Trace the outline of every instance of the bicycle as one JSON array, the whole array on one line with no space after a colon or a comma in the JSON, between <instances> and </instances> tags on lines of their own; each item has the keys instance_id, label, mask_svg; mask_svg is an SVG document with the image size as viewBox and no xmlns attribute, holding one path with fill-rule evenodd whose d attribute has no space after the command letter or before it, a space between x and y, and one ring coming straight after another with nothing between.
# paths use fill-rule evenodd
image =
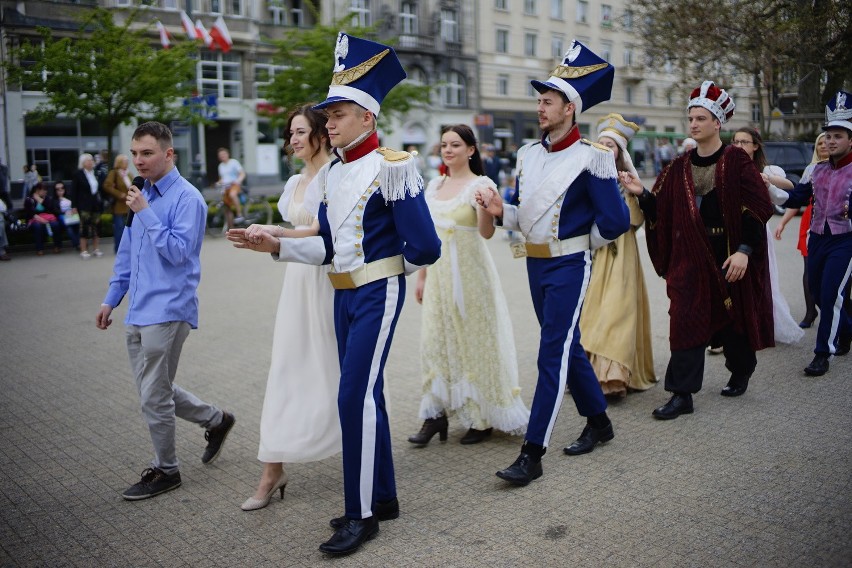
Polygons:
<instances>
[{"instance_id":1,"label":"bicycle","mask_svg":"<svg viewBox=\"0 0 852 568\"><path fill-rule=\"evenodd\" d=\"M243 213L243 217L234 219L234 227L245 228L252 224L272 224L273 214L272 207L264 196L247 196L242 192L241 197ZM207 202L208 207L206 233L212 237L223 237L227 230L225 210L226 206L221 196L219 198Z\"/></svg>"}]
</instances>

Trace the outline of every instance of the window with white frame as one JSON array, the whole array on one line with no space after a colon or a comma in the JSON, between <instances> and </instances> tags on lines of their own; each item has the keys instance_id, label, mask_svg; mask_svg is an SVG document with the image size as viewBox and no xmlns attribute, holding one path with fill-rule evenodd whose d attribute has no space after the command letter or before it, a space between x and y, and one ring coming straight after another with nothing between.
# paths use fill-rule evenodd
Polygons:
<instances>
[{"instance_id":1,"label":"window with white frame","mask_svg":"<svg viewBox=\"0 0 852 568\"><path fill-rule=\"evenodd\" d=\"M428 80L426 72L422 68L417 66L414 66L407 70L407 80L408 82L417 86L428 86Z\"/></svg>"},{"instance_id":2,"label":"window with white frame","mask_svg":"<svg viewBox=\"0 0 852 568\"><path fill-rule=\"evenodd\" d=\"M272 82L277 73L287 69L287 66L273 64L271 60L268 56L259 56L255 65L255 97L262 99L268 98L266 89Z\"/></svg>"},{"instance_id":3,"label":"window with white frame","mask_svg":"<svg viewBox=\"0 0 852 568\"><path fill-rule=\"evenodd\" d=\"M537 4L536 0L524 0L524 14L533 15L537 14Z\"/></svg>"},{"instance_id":4,"label":"window with white frame","mask_svg":"<svg viewBox=\"0 0 852 568\"><path fill-rule=\"evenodd\" d=\"M761 111L761 105L758 103L751 103L751 123L760 123L762 114Z\"/></svg>"},{"instance_id":5,"label":"window with white frame","mask_svg":"<svg viewBox=\"0 0 852 568\"><path fill-rule=\"evenodd\" d=\"M209 0L210 12L212 13L219 14L223 13L223 0Z\"/></svg>"},{"instance_id":6,"label":"window with white frame","mask_svg":"<svg viewBox=\"0 0 852 568\"><path fill-rule=\"evenodd\" d=\"M499 29L499 27L496 31L496 53L508 53L509 49L509 30L505 29Z\"/></svg>"},{"instance_id":7,"label":"window with white frame","mask_svg":"<svg viewBox=\"0 0 852 568\"><path fill-rule=\"evenodd\" d=\"M563 57L565 52L564 45L564 37L559 35L553 35L551 39L551 55L554 59L561 60Z\"/></svg>"},{"instance_id":8,"label":"window with white frame","mask_svg":"<svg viewBox=\"0 0 852 568\"><path fill-rule=\"evenodd\" d=\"M623 21L624 29L628 31L632 31L634 24L634 18L632 10L626 10L623 17Z\"/></svg>"},{"instance_id":9,"label":"window with white frame","mask_svg":"<svg viewBox=\"0 0 852 568\"><path fill-rule=\"evenodd\" d=\"M601 25L608 28L612 26L612 6L607 4L601 4Z\"/></svg>"},{"instance_id":10,"label":"window with white frame","mask_svg":"<svg viewBox=\"0 0 852 568\"><path fill-rule=\"evenodd\" d=\"M246 15L245 12L244 0L230 0L230 5L231 15L242 16Z\"/></svg>"},{"instance_id":11,"label":"window with white frame","mask_svg":"<svg viewBox=\"0 0 852 568\"><path fill-rule=\"evenodd\" d=\"M630 86L626 86L625 89L625 102L629 104L632 104L633 100L633 96L632 87Z\"/></svg>"},{"instance_id":12,"label":"window with white frame","mask_svg":"<svg viewBox=\"0 0 852 568\"><path fill-rule=\"evenodd\" d=\"M350 0L350 7L349 11L351 15L351 25L354 27L368 27L372 25L370 7L370 0Z\"/></svg>"},{"instance_id":13,"label":"window with white frame","mask_svg":"<svg viewBox=\"0 0 852 568\"><path fill-rule=\"evenodd\" d=\"M623 65L628 67L633 65L633 47L629 45L626 45L623 54Z\"/></svg>"},{"instance_id":14,"label":"window with white frame","mask_svg":"<svg viewBox=\"0 0 852 568\"><path fill-rule=\"evenodd\" d=\"M176 0L163 0L162 5L164 9L173 10L179 9L178 8L178 1Z\"/></svg>"},{"instance_id":15,"label":"window with white frame","mask_svg":"<svg viewBox=\"0 0 852 568\"><path fill-rule=\"evenodd\" d=\"M550 15L552 19L563 20L564 18L564 4L563 0L551 0L551 4Z\"/></svg>"},{"instance_id":16,"label":"window with white frame","mask_svg":"<svg viewBox=\"0 0 852 568\"><path fill-rule=\"evenodd\" d=\"M443 9L441 11L441 38L446 42L459 42L459 34L458 17L455 10Z\"/></svg>"},{"instance_id":17,"label":"window with white frame","mask_svg":"<svg viewBox=\"0 0 852 568\"><path fill-rule=\"evenodd\" d=\"M503 96L508 96L509 80L509 76L506 74L498 74L496 84L496 94Z\"/></svg>"},{"instance_id":18,"label":"window with white frame","mask_svg":"<svg viewBox=\"0 0 852 568\"><path fill-rule=\"evenodd\" d=\"M495 0L495 9L500 10L507 11L509 8L509 0Z\"/></svg>"},{"instance_id":19,"label":"window with white frame","mask_svg":"<svg viewBox=\"0 0 852 568\"><path fill-rule=\"evenodd\" d=\"M223 53L203 51L197 64L197 80L199 92L204 95L216 95L222 98L241 98L241 86L240 57L234 53Z\"/></svg>"},{"instance_id":20,"label":"window with white frame","mask_svg":"<svg viewBox=\"0 0 852 568\"><path fill-rule=\"evenodd\" d=\"M646 97L646 102L647 104L652 106L654 103L654 96L655 92L653 87L649 87L647 88Z\"/></svg>"},{"instance_id":21,"label":"window with white frame","mask_svg":"<svg viewBox=\"0 0 852 568\"><path fill-rule=\"evenodd\" d=\"M588 11L589 5L586 0L577 0L577 6L576 21L579 23L588 23Z\"/></svg>"},{"instance_id":22,"label":"window with white frame","mask_svg":"<svg viewBox=\"0 0 852 568\"><path fill-rule=\"evenodd\" d=\"M462 107L466 105L466 82L462 74L456 71L450 71L446 75L441 88L442 97L442 103L448 107Z\"/></svg>"},{"instance_id":23,"label":"window with white frame","mask_svg":"<svg viewBox=\"0 0 852 568\"><path fill-rule=\"evenodd\" d=\"M536 77L527 77L527 95L531 97L537 97L538 95L538 91L532 86L531 81L536 80L540 80Z\"/></svg>"},{"instance_id":24,"label":"window with white frame","mask_svg":"<svg viewBox=\"0 0 852 568\"><path fill-rule=\"evenodd\" d=\"M524 52L525 56L530 57L535 57L536 55L537 34L530 32L525 32L524 47Z\"/></svg>"},{"instance_id":25,"label":"window with white frame","mask_svg":"<svg viewBox=\"0 0 852 568\"><path fill-rule=\"evenodd\" d=\"M606 61L606 62L611 63L612 54L612 50L613 44L608 41L603 41L601 44L601 50L600 57Z\"/></svg>"},{"instance_id":26,"label":"window with white frame","mask_svg":"<svg viewBox=\"0 0 852 568\"><path fill-rule=\"evenodd\" d=\"M400 7L400 12L399 16L400 22L400 32L405 35L418 35L417 3L413 1L402 1Z\"/></svg>"}]
</instances>

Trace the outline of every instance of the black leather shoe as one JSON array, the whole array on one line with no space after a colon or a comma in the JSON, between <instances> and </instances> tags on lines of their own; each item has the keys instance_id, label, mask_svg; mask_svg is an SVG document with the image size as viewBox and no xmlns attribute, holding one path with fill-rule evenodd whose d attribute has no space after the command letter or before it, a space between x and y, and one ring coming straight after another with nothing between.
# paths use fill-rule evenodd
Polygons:
<instances>
[{"instance_id":1,"label":"black leather shoe","mask_svg":"<svg viewBox=\"0 0 852 568\"><path fill-rule=\"evenodd\" d=\"M694 411L691 394L677 394L676 392L666 404L654 410L652 414L656 418L662 420L668 420L676 418L683 414L690 414Z\"/></svg>"},{"instance_id":2,"label":"black leather shoe","mask_svg":"<svg viewBox=\"0 0 852 568\"><path fill-rule=\"evenodd\" d=\"M732 376L726 386L722 390L720 394L727 397L735 397L740 396L746 392L749 382L749 378L742 379L741 377Z\"/></svg>"},{"instance_id":3,"label":"black leather shoe","mask_svg":"<svg viewBox=\"0 0 852 568\"><path fill-rule=\"evenodd\" d=\"M399 506L398 499L395 498L387 501L377 501L373 507L373 516L379 521L387 521L399 518ZM337 530L345 526L348 519L345 515L331 520L329 524L333 529Z\"/></svg>"},{"instance_id":4,"label":"black leather shoe","mask_svg":"<svg viewBox=\"0 0 852 568\"><path fill-rule=\"evenodd\" d=\"M529 454L522 452L512 465L505 469L497 472L496 475L514 485L521 486L526 486L533 480L537 479L542 476L543 472L540 460L535 462Z\"/></svg>"},{"instance_id":5,"label":"black leather shoe","mask_svg":"<svg viewBox=\"0 0 852 568\"><path fill-rule=\"evenodd\" d=\"M365 519L348 519L345 525L336 531L332 537L327 541L319 546L319 550L324 553L332 555L345 555L357 551L364 542L373 538L379 533L379 523L375 515Z\"/></svg>"},{"instance_id":6,"label":"black leather shoe","mask_svg":"<svg viewBox=\"0 0 852 568\"><path fill-rule=\"evenodd\" d=\"M438 432L440 441L447 441L448 423L446 416L442 415L436 418L425 419L420 431L416 434L409 437L408 441L419 446L423 446L427 445L433 436Z\"/></svg>"},{"instance_id":7,"label":"black leather shoe","mask_svg":"<svg viewBox=\"0 0 852 568\"><path fill-rule=\"evenodd\" d=\"M852 334L848 335L840 335L837 348L835 352L835 356L842 356L847 355L850 351L850 347L852 347Z\"/></svg>"},{"instance_id":8,"label":"black leather shoe","mask_svg":"<svg viewBox=\"0 0 852 568\"><path fill-rule=\"evenodd\" d=\"M565 454L574 456L588 453L592 451L598 443L604 443L614 439L614 434L611 423L602 428L594 428L590 425L586 425L578 439L563 450Z\"/></svg>"},{"instance_id":9,"label":"black leather shoe","mask_svg":"<svg viewBox=\"0 0 852 568\"><path fill-rule=\"evenodd\" d=\"M829 359L826 355L817 354L809 365L804 370L805 374L809 376L823 376L829 369Z\"/></svg>"},{"instance_id":10,"label":"black leather shoe","mask_svg":"<svg viewBox=\"0 0 852 568\"><path fill-rule=\"evenodd\" d=\"M205 438L208 443L202 457L202 463L208 464L214 461L218 456L230 430L235 425L235 418L233 414L223 411L223 416L220 424L205 431Z\"/></svg>"},{"instance_id":11,"label":"black leather shoe","mask_svg":"<svg viewBox=\"0 0 852 568\"><path fill-rule=\"evenodd\" d=\"M461 438L460 443L464 445L475 444L481 442L490 437L493 431L493 428L488 428L484 430L478 430L471 427L466 434Z\"/></svg>"}]
</instances>

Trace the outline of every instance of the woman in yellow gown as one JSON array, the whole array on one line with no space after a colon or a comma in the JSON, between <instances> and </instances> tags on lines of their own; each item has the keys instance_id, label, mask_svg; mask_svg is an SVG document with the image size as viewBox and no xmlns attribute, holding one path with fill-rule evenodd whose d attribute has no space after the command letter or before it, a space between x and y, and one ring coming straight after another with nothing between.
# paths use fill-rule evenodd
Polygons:
<instances>
[{"instance_id":1,"label":"woman in yellow gown","mask_svg":"<svg viewBox=\"0 0 852 568\"><path fill-rule=\"evenodd\" d=\"M437 432L446 441L449 416L456 416L468 431L460 441L463 445L478 443L489 437L494 429L513 434L524 434L530 413L521 399L514 339L506 301L494 263L485 243L494 233L493 218L476 205L474 198L477 187L494 187L494 182L485 176L473 131L467 125L454 125L444 129L441 140L441 155L450 175L431 179L425 194L442 246L441 259L427 269L420 269L415 297L423 306L421 341L422 400L419 415L425 420L421 431L409 438L409 442L423 447Z\"/></svg>"},{"instance_id":2,"label":"woman in yellow gown","mask_svg":"<svg viewBox=\"0 0 852 568\"><path fill-rule=\"evenodd\" d=\"M631 229L608 245L594 252L591 277L580 318L581 342L594 369L605 395L609 397L624 397L629 390L647 390L657 381L654 370L651 340L649 302L635 234L645 220L636 198L622 188L622 195L629 208ZM613 150L617 171L627 171L639 178L627 149L628 142L639 129L637 124L626 121L620 114L612 113L598 121L598 142Z\"/></svg>"}]
</instances>

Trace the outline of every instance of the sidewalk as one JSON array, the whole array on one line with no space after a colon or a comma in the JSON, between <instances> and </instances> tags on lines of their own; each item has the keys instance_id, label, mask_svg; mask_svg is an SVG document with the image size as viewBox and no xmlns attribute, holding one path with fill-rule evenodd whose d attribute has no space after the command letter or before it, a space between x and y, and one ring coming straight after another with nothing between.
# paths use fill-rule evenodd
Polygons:
<instances>
[{"instance_id":1,"label":"sidewalk","mask_svg":"<svg viewBox=\"0 0 852 568\"><path fill-rule=\"evenodd\" d=\"M515 460L521 439L502 435L475 446L459 445L464 429L451 418L450 440L415 450L405 438L419 429L419 307L414 301L411 281L387 368L396 470L402 514L398 520L382 523L380 535L354 556L329 561L316 548L332 534L326 523L343 511L340 456L315 463L291 465L284 499L251 514L240 511L239 504L252 493L262 468L257 461L258 427L268 367L272 327L284 267L259 254L235 250L224 239L206 239L202 252L201 325L186 341L177 381L203 398L234 412L238 421L217 462L202 466L203 431L179 420L178 446L183 486L174 492L141 502L124 502L119 495L147 466L151 451L129 370L122 325L125 309L118 307L110 331L97 331L93 321L111 273L113 255L82 262L77 255L18 255L0 268L3 325L0 330L0 566L265 566L512 567L516 566L697 567L852 567L852 417L852 357L837 358L824 378L806 378L801 371L811 358L815 329L808 330L801 343L760 352L757 372L747 393L736 400L718 396L727 379L722 357L708 357L704 390L695 397L696 413L666 423L652 420L651 410L669 398L661 385L610 406L617 438L586 456L567 457L561 451L584 427L569 396L563 405L541 479L524 488L509 488L493 474ZM522 262L513 260L500 232L489 244L509 302L517 344L523 399L532 402L538 334ZM662 376L668 357L667 301L662 283L644 259L651 304L656 371ZM793 243L798 227L789 227L777 248L785 295L800 317L802 260Z\"/></svg>"}]
</instances>

